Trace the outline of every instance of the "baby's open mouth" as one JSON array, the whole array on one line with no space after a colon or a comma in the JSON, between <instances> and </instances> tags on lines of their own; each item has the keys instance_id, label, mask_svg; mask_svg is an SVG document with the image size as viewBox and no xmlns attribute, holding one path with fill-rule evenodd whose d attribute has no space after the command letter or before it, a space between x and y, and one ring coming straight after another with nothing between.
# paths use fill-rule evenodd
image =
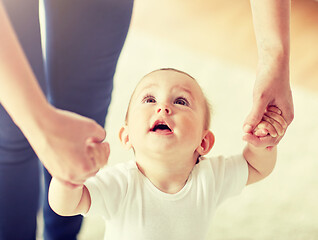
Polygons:
<instances>
[{"instance_id":1,"label":"baby's open mouth","mask_svg":"<svg viewBox=\"0 0 318 240\"><path fill-rule=\"evenodd\" d=\"M151 130L152 131L162 130L166 130L171 131L171 130L167 125L163 124L157 124L159 125L155 125Z\"/></svg>"},{"instance_id":2,"label":"baby's open mouth","mask_svg":"<svg viewBox=\"0 0 318 240\"><path fill-rule=\"evenodd\" d=\"M150 131L160 133L171 133L172 131L172 130L165 122L161 121L156 121L153 126L150 130Z\"/></svg>"}]
</instances>

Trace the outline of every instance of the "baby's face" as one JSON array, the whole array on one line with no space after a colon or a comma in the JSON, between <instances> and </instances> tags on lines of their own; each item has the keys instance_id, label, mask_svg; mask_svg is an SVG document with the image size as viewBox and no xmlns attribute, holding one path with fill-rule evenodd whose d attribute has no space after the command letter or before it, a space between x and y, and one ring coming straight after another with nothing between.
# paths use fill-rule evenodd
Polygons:
<instances>
[{"instance_id":1,"label":"baby's face","mask_svg":"<svg viewBox=\"0 0 318 240\"><path fill-rule=\"evenodd\" d=\"M202 92L196 81L185 74L169 70L155 72L148 75L139 83L132 98L130 105L128 122L127 123L130 143L137 154L141 151L156 153L166 153L179 151L188 152L193 154L201 142L204 130L203 128L205 120L204 99Z\"/></svg>"}]
</instances>

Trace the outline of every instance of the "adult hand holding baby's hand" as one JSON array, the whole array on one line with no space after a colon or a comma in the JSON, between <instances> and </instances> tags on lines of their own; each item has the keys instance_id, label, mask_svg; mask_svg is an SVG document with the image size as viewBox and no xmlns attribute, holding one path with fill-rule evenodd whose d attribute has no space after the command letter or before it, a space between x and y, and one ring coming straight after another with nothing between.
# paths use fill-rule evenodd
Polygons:
<instances>
[{"instance_id":1,"label":"adult hand holding baby's hand","mask_svg":"<svg viewBox=\"0 0 318 240\"><path fill-rule=\"evenodd\" d=\"M270 149L274 146L276 146L284 135L287 128L287 124L285 120L282 116L282 112L278 108L274 106L269 106L266 110L265 114L263 116L261 121L255 128L252 133L247 133L243 136L243 140L247 141L257 147L266 147Z\"/></svg>"},{"instance_id":2,"label":"adult hand holding baby's hand","mask_svg":"<svg viewBox=\"0 0 318 240\"><path fill-rule=\"evenodd\" d=\"M86 151L90 161L94 164L95 168L96 169L95 174L103 167L107 164L110 152L109 142L104 142L98 143L100 142L94 142L92 138L89 139L87 139L86 144Z\"/></svg>"},{"instance_id":3,"label":"adult hand holding baby's hand","mask_svg":"<svg viewBox=\"0 0 318 240\"><path fill-rule=\"evenodd\" d=\"M289 80L289 68L288 61L283 58L278 58L274 60L267 61L263 60L259 64L257 74L257 78L254 86L253 97L253 105L252 109L250 113L245 120L243 129L245 133L253 133L256 127L262 119L267 108L272 105L277 106L281 111L282 116L286 122L288 126L292 122L294 115L293 103ZM281 137L277 137L270 139L272 138L263 139L267 144L276 145L281 139Z\"/></svg>"},{"instance_id":4,"label":"adult hand holding baby's hand","mask_svg":"<svg viewBox=\"0 0 318 240\"><path fill-rule=\"evenodd\" d=\"M106 133L104 129L93 120L71 112L61 110L51 107L46 116L44 116L40 129L34 129L32 133L28 134L28 139L44 166L45 166L52 176L71 186L81 185L89 177L94 175L100 168L106 164L109 153L109 148L107 143L100 143L105 139ZM99 154L105 153L105 156L92 157L91 151L91 147L97 150Z\"/></svg>"}]
</instances>

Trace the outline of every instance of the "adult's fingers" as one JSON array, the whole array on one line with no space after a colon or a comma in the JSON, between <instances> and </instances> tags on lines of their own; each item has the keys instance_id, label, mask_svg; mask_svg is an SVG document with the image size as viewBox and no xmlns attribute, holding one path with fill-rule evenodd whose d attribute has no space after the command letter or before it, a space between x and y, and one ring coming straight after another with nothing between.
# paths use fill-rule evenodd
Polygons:
<instances>
[{"instance_id":1,"label":"adult's fingers","mask_svg":"<svg viewBox=\"0 0 318 240\"><path fill-rule=\"evenodd\" d=\"M247 117L244 123L243 129L245 133L249 133L252 132L261 120L267 107L268 103L267 101L263 99L259 99L258 101L254 102L253 106L251 111Z\"/></svg>"},{"instance_id":2,"label":"adult's fingers","mask_svg":"<svg viewBox=\"0 0 318 240\"><path fill-rule=\"evenodd\" d=\"M92 170L99 169L106 165L108 161L108 159L110 152L109 142L103 142L101 143L91 142L89 139L86 144L87 144L86 149L87 155L89 159L94 167Z\"/></svg>"},{"instance_id":3,"label":"adult's fingers","mask_svg":"<svg viewBox=\"0 0 318 240\"><path fill-rule=\"evenodd\" d=\"M290 104L285 107L285 106L281 108L282 112L282 115L285 120L288 126L293 121L294 117L294 110L293 103L290 103Z\"/></svg>"},{"instance_id":4,"label":"adult's fingers","mask_svg":"<svg viewBox=\"0 0 318 240\"><path fill-rule=\"evenodd\" d=\"M278 133L277 132L274 126L272 125L264 119L264 115L263 117L264 121L263 119L260 124L259 123L258 128L262 129L266 129L271 136L272 137L276 137Z\"/></svg>"},{"instance_id":5,"label":"adult's fingers","mask_svg":"<svg viewBox=\"0 0 318 240\"><path fill-rule=\"evenodd\" d=\"M246 141L251 144L255 146L255 147L264 147L265 145L263 146L262 143L261 138L258 137L253 134L249 133L248 133L244 135L243 136L243 140ZM265 136L264 138L268 138L268 139L272 137L268 136Z\"/></svg>"},{"instance_id":6,"label":"adult's fingers","mask_svg":"<svg viewBox=\"0 0 318 240\"><path fill-rule=\"evenodd\" d=\"M96 167L100 169L101 168L105 166L107 164L110 153L110 149L109 144L108 142L104 142L100 143L95 143L94 148L95 146L95 161Z\"/></svg>"},{"instance_id":7,"label":"adult's fingers","mask_svg":"<svg viewBox=\"0 0 318 240\"><path fill-rule=\"evenodd\" d=\"M102 142L97 144L96 148L98 152L98 156L95 160L98 167L101 168L105 166L108 162L109 154L110 154L110 150L108 142Z\"/></svg>"},{"instance_id":8,"label":"adult's fingers","mask_svg":"<svg viewBox=\"0 0 318 240\"><path fill-rule=\"evenodd\" d=\"M110 153L110 147L108 142L103 142L102 144L101 142L102 148L102 153L104 157L100 159L103 160L100 163L101 167L105 166L108 162L108 160Z\"/></svg>"},{"instance_id":9,"label":"adult's fingers","mask_svg":"<svg viewBox=\"0 0 318 240\"><path fill-rule=\"evenodd\" d=\"M274 112L280 115L282 114L281 110L275 106L271 105L272 106L268 106L267 111Z\"/></svg>"},{"instance_id":10,"label":"adult's fingers","mask_svg":"<svg viewBox=\"0 0 318 240\"><path fill-rule=\"evenodd\" d=\"M91 137L88 138L88 140L90 140L94 142L102 142L106 137L106 133L105 129L93 120L92 119L92 123L90 127L91 127Z\"/></svg>"},{"instance_id":11,"label":"adult's fingers","mask_svg":"<svg viewBox=\"0 0 318 240\"><path fill-rule=\"evenodd\" d=\"M263 119L271 124L276 130L279 136L280 134L280 136L284 135L284 133L287 127L287 124L282 116L273 112L267 112L263 117Z\"/></svg>"}]
</instances>

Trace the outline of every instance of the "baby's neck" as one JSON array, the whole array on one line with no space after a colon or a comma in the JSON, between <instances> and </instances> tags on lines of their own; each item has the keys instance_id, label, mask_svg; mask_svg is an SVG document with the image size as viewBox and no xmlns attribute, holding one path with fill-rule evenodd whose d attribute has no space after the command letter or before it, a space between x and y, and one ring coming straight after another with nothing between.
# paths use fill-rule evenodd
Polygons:
<instances>
[{"instance_id":1,"label":"baby's neck","mask_svg":"<svg viewBox=\"0 0 318 240\"><path fill-rule=\"evenodd\" d=\"M167 156L162 158L157 156L144 156L136 155L136 159L137 165L142 174L148 178L152 183L156 187L163 192L172 194L179 192L183 188L186 183L191 172L196 162L193 156L187 158L185 157L178 158L172 157L170 159Z\"/></svg>"}]
</instances>

